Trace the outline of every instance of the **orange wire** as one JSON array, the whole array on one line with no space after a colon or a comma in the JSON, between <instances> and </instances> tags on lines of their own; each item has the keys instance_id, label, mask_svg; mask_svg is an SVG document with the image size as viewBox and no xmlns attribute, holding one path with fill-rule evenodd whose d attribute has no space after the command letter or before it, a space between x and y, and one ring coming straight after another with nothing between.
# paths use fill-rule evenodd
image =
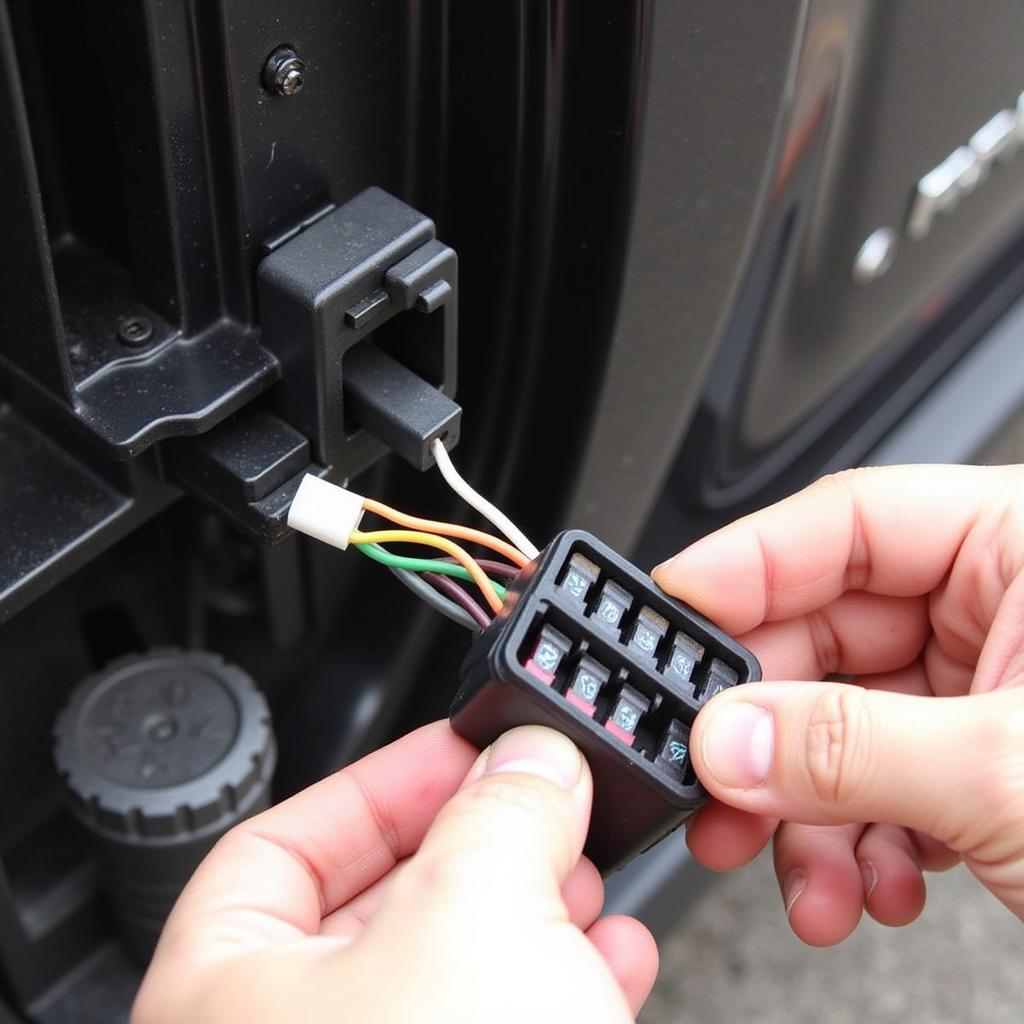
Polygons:
<instances>
[{"instance_id":1,"label":"orange wire","mask_svg":"<svg viewBox=\"0 0 1024 1024\"><path fill-rule=\"evenodd\" d=\"M424 532L401 530L386 530L366 532L354 529L349 536L349 543L359 544L414 543L436 548L444 551L459 561L468 571L493 611L497 613L502 610L503 604L491 581L480 566L464 549L447 538Z\"/></svg>"},{"instance_id":2,"label":"orange wire","mask_svg":"<svg viewBox=\"0 0 1024 1024\"><path fill-rule=\"evenodd\" d=\"M482 531L456 524L419 518L399 511L371 498L364 498L363 506L366 511L379 515L409 529L454 537L481 545L501 554L520 568L528 564L529 558L509 543Z\"/></svg>"}]
</instances>

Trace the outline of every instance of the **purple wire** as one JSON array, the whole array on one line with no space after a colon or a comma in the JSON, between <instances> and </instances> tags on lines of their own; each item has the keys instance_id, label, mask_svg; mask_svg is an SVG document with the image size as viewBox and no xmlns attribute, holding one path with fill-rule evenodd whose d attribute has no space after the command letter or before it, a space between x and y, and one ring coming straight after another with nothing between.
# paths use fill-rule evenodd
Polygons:
<instances>
[{"instance_id":1,"label":"purple wire","mask_svg":"<svg viewBox=\"0 0 1024 1024\"><path fill-rule=\"evenodd\" d=\"M491 618L476 600L462 587L448 576L431 572L425 572L420 575L435 588L462 608L484 629L491 624Z\"/></svg>"}]
</instances>

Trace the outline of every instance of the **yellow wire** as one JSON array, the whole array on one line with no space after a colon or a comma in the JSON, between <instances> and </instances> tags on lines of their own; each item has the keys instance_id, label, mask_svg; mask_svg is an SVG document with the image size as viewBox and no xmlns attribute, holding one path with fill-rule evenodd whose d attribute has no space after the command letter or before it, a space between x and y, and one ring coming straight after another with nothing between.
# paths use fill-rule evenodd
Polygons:
<instances>
[{"instance_id":1,"label":"yellow wire","mask_svg":"<svg viewBox=\"0 0 1024 1024\"><path fill-rule=\"evenodd\" d=\"M514 564L522 568L529 562L529 558L512 545L499 538L485 532L457 524L420 518L400 511L371 498L364 498L363 507L368 511L389 519L404 528L453 537L485 546L502 555Z\"/></svg>"},{"instance_id":2,"label":"yellow wire","mask_svg":"<svg viewBox=\"0 0 1024 1024\"><path fill-rule=\"evenodd\" d=\"M348 542L358 544L414 543L442 550L459 561L468 571L493 611L497 613L501 611L503 604L491 582L481 567L464 549L447 538L418 531L400 530L396 529L365 532L353 529Z\"/></svg>"}]
</instances>

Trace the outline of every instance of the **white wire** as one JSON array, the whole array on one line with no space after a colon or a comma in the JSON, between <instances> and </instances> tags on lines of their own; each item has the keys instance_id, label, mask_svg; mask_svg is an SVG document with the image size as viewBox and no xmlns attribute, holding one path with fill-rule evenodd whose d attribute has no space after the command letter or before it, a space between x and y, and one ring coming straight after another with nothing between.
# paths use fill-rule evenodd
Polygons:
<instances>
[{"instance_id":1,"label":"white wire","mask_svg":"<svg viewBox=\"0 0 1024 1024\"><path fill-rule=\"evenodd\" d=\"M500 509L481 495L459 474L441 440L437 438L432 443L431 450L439 469L447 483L457 494L501 532L516 547L528 558L533 559L538 555L539 550Z\"/></svg>"}]
</instances>

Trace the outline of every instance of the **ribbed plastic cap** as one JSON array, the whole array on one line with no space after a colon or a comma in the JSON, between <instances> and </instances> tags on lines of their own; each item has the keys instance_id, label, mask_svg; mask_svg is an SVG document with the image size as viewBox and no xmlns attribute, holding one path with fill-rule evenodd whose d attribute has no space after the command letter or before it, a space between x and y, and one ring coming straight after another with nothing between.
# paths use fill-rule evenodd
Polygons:
<instances>
[{"instance_id":1,"label":"ribbed plastic cap","mask_svg":"<svg viewBox=\"0 0 1024 1024\"><path fill-rule=\"evenodd\" d=\"M73 807L87 827L116 839L163 844L193 838L202 833L226 828L244 810L253 791L265 787L273 770L276 754L267 703L246 672L209 653L160 648L142 655L124 656L76 687L55 725L55 762L71 795Z\"/></svg>"}]
</instances>

